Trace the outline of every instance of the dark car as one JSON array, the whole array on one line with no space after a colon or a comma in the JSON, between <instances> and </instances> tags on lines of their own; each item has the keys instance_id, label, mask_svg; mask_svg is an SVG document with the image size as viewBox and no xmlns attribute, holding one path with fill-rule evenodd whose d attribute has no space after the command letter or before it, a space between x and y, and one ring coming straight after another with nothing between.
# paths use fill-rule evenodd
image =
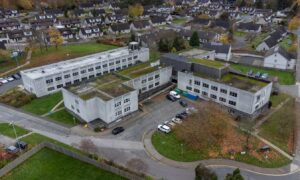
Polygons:
<instances>
[{"instance_id":1,"label":"dark car","mask_svg":"<svg viewBox=\"0 0 300 180\"><path fill-rule=\"evenodd\" d=\"M6 148L6 152L10 154L17 154L19 152L19 148L18 148L14 146L10 146Z\"/></svg>"},{"instance_id":2,"label":"dark car","mask_svg":"<svg viewBox=\"0 0 300 180\"><path fill-rule=\"evenodd\" d=\"M179 103L181 106L185 107L189 106L188 105L187 101L183 100L180 100Z\"/></svg>"},{"instance_id":3,"label":"dark car","mask_svg":"<svg viewBox=\"0 0 300 180\"><path fill-rule=\"evenodd\" d=\"M22 79L21 78L18 74L15 74L11 76L16 80Z\"/></svg>"},{"instance_id":4,"label":"dark car","mask_svg":"<svg viewBox=\"0 0 300 180\"><path fill-rule=\"evenodd\" d=\"M117 127L113 129L112 132L113 135L116 135L124 131L125 129L122 127Z\"/></svg>"},{"instance_id":5,"label":"dark car","mask_svg":"<svg viewBox=\"0 0 300 180\"><path fill-rule=\"evenodd\" d=\"M178 114L174 117L181 119L181 120L186 118L186 116L185 116L180 113L181 114Z\"/></svg>"},{"instance_id":6,"label":"dark car","mask_svg":"<svg viewBox=\"0 0 300 180\"><path fill-rule=\"evenodd\" d=\"M166 97L167 99L173 102L175 102L177 99L174 97L168 94Z\"/></svg>"},{"instance_id":7,"label":"dark car","mask_svg":"<svg viewBox=\"0 0 300 180\"><path fill-rule=\"evenodd\" d=\"M16 147L20 149L24 149L23 150L27 148L28 144L26 142L22 141L18 141L15 146Z\"/></svg>"}]
</instances>

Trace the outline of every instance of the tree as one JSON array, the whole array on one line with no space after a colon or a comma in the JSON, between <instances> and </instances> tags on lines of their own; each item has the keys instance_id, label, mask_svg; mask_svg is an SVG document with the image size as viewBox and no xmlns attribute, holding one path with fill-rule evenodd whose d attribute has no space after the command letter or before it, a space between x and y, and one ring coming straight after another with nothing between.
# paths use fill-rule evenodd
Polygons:
<instances>
[{"instance_id":1,"label":"tree","mask_svg":"<svg viewBox=\"0 0 300 180\"><path fill-rule=\"evenodd\" d=\"M227 174L225 180L244 180L243 176L240 174L240 172L239 168L238 168L234 170L232 174Z\"/></svg>"},{"instance_id":2,"label":"tree","mask_svg":"<svg viewBox=\"0 0 300 180\"><path fill-rule=\"evenodd\" d=\"M263 8L263 4L262 0L256 0L255 3L255 7L261 9Z\"/></svg>"},{"instance_id":3,"label":"tree","mask_svg":"<svg viewBox=\"0 0 300 180\"><path fill-rule=\"evenodd\" d=\"M225 34L221 34L220 38L220 42L222 42L224 44L228 44L229 43L229 39L228 35Z\"/></svg>"},{"instance_id":4,"label":"tree","mask_svg":"<svg viewBox=\"0 0 300 180\"><path fill-rule=\"evenodd\" d=\"M130 17L135 18L140 16L143 15L144 11L144 7L139 3L138 3L134 5L130 5L128 9L128 13Z\"/></svg>"},{"instance_id":5,"label":"tree","mask_svg":"<svg viewBox=\"0 0 300 180\"><path fill-rule=\"evenodd\" d=\"M50 37L50 42L55 45L56 49L57 49L59 45L61 45L64 41L64 40L61 34L58 30L54 28L50 28L48 31L48 33Z\"/></svg>"},{"instance_id":6,"label":"tree","mask_svg":"<svg viewBox=\"0 0 300 180\"><path fill-rule=\"evenodd\" d=\"M161 38L159 42L159 51L164 52L170 52L172 48L172 44L169 40L165 38Z\"/></svg>"},{"instance_id":7,"label":"tree","mask_svg":"<svg viewBox=\"0 0 300 180\"><path fill-rule=\"evenodd\" d=\"M195 47L199 46L200 44L198 33L195 31L192 35L189 42L190 46Z\"/></svg>"},{"instance_id":8,"label":"tree","mask_svg":"<svg viewBox=\"0 0 300 180\"><path fill-rule=\"evenodd\" d=\"M220 19L225 20L223 21L228 21L229 19L229 13L228 12L224 12L220 15Z\"/></svg>"},{"instance_id":9,"label":"tree","mask_svg":"<svg viewBox=\"0 0 300 180\"><path fill-rule=\"evenodd\" d=\"M173 48L174 48L178 51L182 50L186 48L184 40L182 37L177 36L177 38L176 36L173 42Z\"/></svg>"},{"instance_id":10,"label":"tree","mask_svg":"<svg viewBox=\"0 0 300 180\"><path fill-rule=\"evenodd\" d=\"M217 175L211 170L207 168L202 164L199 164L195 169L195 180L217 180Z\"/></svg>"},{"instance_id":11,"label":"tree","mask_svg":"<svg viewBox=\"0 0 300 180\"><path fill-rule=\"evenodd\" d=\"M136 41L136 38L134 33L131 33L130 40L130 42Z\"/></svg>"},{"instance_id":12,"label":"tree","mask_svg":"<svg viewBox=\"0 0 300 180\"><path fill-rule=\"evenodd\" d=\"M31 1L29 0L17 0L17 3L16 3L18 7L22 8L20 9L31 10L33 7L33 5Z\"/></svg>"},{"instance_id":13,"label":"tree","mask_svg":"<svg viewBox=\"0 0 300 180\"><path fill-rule=\"evenodd\" d=\"M10 0L0 0L0 7L7 9L11 7L10 6L11 4L10 5Z\"/></svg>"},{"instance_id":14,"label":"tree","mask_svg":"<svg viewBox=\"0 0 300 180\"><path fill-rule=\"evenodd\" d=\"M293 30L297 30L300 25L300 19L296 16L294 17L290 20L290 21L288 25L288 29L292 31Z\"/></svg>"}]
</instances>

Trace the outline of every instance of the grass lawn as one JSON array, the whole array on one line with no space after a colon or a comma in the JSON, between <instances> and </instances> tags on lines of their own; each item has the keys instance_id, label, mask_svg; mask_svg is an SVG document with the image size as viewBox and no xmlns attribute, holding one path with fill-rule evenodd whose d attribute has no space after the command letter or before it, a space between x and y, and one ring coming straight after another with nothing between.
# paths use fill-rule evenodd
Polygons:
<instances>
[{"instance_id":1,"label":"grass lawn","mask_svg":"<svg viewBox=\"0 0 300 180\"><path fill-rule=\"evenodd\" d=\"M13 138L15 138L15 132L14 134L13 126L12 126L7 123L0 123L0 134ZM17 135L17 136L21 136L29 133L30 131L18 126L14 125Z\"/></svg>"},{"instance_id":2,"label":"grass lawn","mask_svg":"<svg viewBox=\"0 0 300 180\"><path fill-rule=\"evenodd\" d=\"M289 48L293 43L292 39L292 35L289 35L286 37L279 43L281 47L285 49L286 50L290 49Z\"/></svg>"},{"instance_id":3,"label":"grass lawn","mask_svg":"<svg viewBox=\"0 0 300 180\"><path fill-rule=\"evenodd\" d=\"M186 22L188 20L185 18L176 18L171 22L174 24L182 24Z\"/></svg>"},{"instance_id":4,"label":"grass lawn","mask_svg":"<svg viewBox=\"0 0 300 180\"><path fill-rule=\"evenodd\" d=\"M293 73L291 72L281 71L272 69L268 69L259 67L248 66L239 64L231 64L231 67L235 69L240 71L245 74L251 70L256 73L256 72L267 73L270 75L268 76L278 77L279 79L279 83L282 85L291 85L295 84L295 78Z\"/></svg>"},{"instance_id":5,"label":"grass lawn","mask_svg":"<svg viewBox=\"0 0 300 180\"><path fill-rule=\"evenodd\" d=\"M73 118L73 116L66 110L64 109L54 113L47 116L48 117L56 121L63 123L67 125L74 126L79 124L79 122L75 117L75 122Z\"/></svg>"},{"instance_id":6,"label":"grass lawn","mask_svg":"<svg viewBox=\"0 0 300 180\"><path fill-rule=\"evenodd\" d=\"M160 52L152 50L150 50L150 61L154 61L159 60L161 55Z\"/></svg>"},{"instance_id":7,"label":"grass lawn","mask_svg":"<svg viewBox=\"0 0 300 180\"><path fill-rule=\"evenodd\" d=\"M276 107L281 103L285 101L286 99L290 97L289 95L284 93L280 93L280 94L276 96L274 95L273 94L270 98L271 103L272 101L272 106L275 107Z\"/></svg>"},{"instance_id":8,"label":"grass lawn","mask_svg":"<svg viewBox=\"0 0 300 180\"><path fill-rule=\"evenodd\" d=\"M247 32L235 31L234 34L234 36L242 37L247 35L248 33Z\"/></svg>"},{"instance_id":9,"label":"grass lawn","mask_svg":"<svg viewBox=\"0 0 300 180\"><path fill-rule=\"evenodd\" d=\"M10 52L7 50L0 50L0 73L2 73L9 70L10 69L17 67L17 62L10 57ZM23 64L24 62L25 64L26 53L21 56L19 57L18 58L19 65Z\"/></svg>"},{"instance_id":10,"label":"grass lawn","mask_svg":"<svg viewBox=\"0 0 300 180\"><path fill-rule=\"evenodd\" d=\"M94 166L60 153L46 148L45 148L40 151L31 157L23 163L14 169L9 173L0 179L6 180L23 179L21 180L42 179L47 180L47 179L51 180L56 179L69 179L76 180L87 179L92 180L90 179L114 180L125 179L125 178L98 168Z\"/></svg>"},{"instance_id":11,"label":"grass lawn","mask_svg":"<svg viewBox=\"0 0 300 180\"><path fill-rule=\"evenodd\" d=\"M220 68L224 67L226 66L222 63L217 61L202 59L193 59L189 62L197 63L209 66L210 67L219 69Z\"/></svg>"},{"instance_id":12,"label":"grass lawn","mask_svg":"<svg viewBox=\"0 0 300 180\"><path fill-rule=\"evenodd\" d=\"M295 108L295 104L294 100L290 100L288 103L279 110L272 115L266 122L261 125L260 131L260 135L268 140L288 153L292 153L293 143L293 132L295 125L296 115Z\"/></svg>"},{"instance_id":13,"label":"grass lawn","mask_svg":"<svg viewBox=\"0 0 300 180\"><path fill-rule=\"evenodd\" d=\"M254 50L261 42L263 42L265 38L270 34L268 33L262 33L260 34L253 39L250 43L251 44L249 44L252 49L254 46Z\"/></svg>"},{"instance_id":14,"label":"grass lawn","mask_svg":"<svg viewBox=\"0 0 300 180\"><path fill-rule=\"evenodd\" d=\"M52 108L62 100L62 93L60 92L57 93L49 95L39 98L37 98L30 102L30 103L23 106L20 108L26 111L30 112L37 115L42 115L49 112Z\"/></svg>"},{"instance_id":15,"label":"grass lawn","mask_svg":"<svg viewBox=\"0 0 300 180\"><path fill-rule=\"evenodd\" d=\"M193 150L187 146L184 142L179 141L174 133L166 134L159 132L155 132L152 137L152 144L160 154L168 158L176 161L187 162L191 162L200 160L220 158L227 159L231 159L229 154L218 154L220 155L213 154L211 156L208 149L201 149L201 151ZM251 156L249 152L245 155L241 155L238 151L234 156L234 160L254 165L261 167L271 168L280 167L288 164L290 161L273 150L271 152L273 153L269 157L273 159L268 159L262 158L262 154L255 151L256 150L251 150ZM257 139L251 138L251 143L252 149L256 149L262 145ZM217 146L215 149L218 150Z\"/></svg>"}]
</instances>

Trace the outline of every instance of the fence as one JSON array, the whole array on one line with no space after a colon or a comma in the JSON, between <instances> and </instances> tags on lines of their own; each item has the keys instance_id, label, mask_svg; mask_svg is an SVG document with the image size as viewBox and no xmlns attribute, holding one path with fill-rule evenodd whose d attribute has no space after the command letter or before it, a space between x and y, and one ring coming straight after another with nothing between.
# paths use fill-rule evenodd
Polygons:
<instances>
[{"instance_id":1,"label":"fence","mask_svg":"<svg viewBox=\"0 0 300 180\"><path fill-rule=\"evenodd\" d=\"M131 180L141 180L144 178L135 174L109 165L103 162L100 162L83 155L73 152L67 149L51 143L45 142L43 142L25 153L13 161L9 163L4 167L0 170L0 177L6 174L25 161L33 155L39 151L44 148L48 148L56 151L66 155L84 162L95 166L102 169L121 176Z\"/></svg>"}]
</instances>

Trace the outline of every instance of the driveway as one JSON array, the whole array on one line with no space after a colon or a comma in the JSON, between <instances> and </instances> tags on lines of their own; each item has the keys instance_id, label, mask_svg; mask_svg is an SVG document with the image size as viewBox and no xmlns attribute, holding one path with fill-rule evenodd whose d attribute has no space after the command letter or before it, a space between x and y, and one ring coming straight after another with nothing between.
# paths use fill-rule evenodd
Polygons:
<instances>
[{"instance_id":1,"label":"driveway","mask_svg":"<svg viewBox=\"0 0 300 180\"><path fill-rule=\"evenodd\" d=\"M1 94L17 86L22 84L22 80L13 80L15 81L9 82L0 86L0 94Z\"/></svg>"}]
</instances>

